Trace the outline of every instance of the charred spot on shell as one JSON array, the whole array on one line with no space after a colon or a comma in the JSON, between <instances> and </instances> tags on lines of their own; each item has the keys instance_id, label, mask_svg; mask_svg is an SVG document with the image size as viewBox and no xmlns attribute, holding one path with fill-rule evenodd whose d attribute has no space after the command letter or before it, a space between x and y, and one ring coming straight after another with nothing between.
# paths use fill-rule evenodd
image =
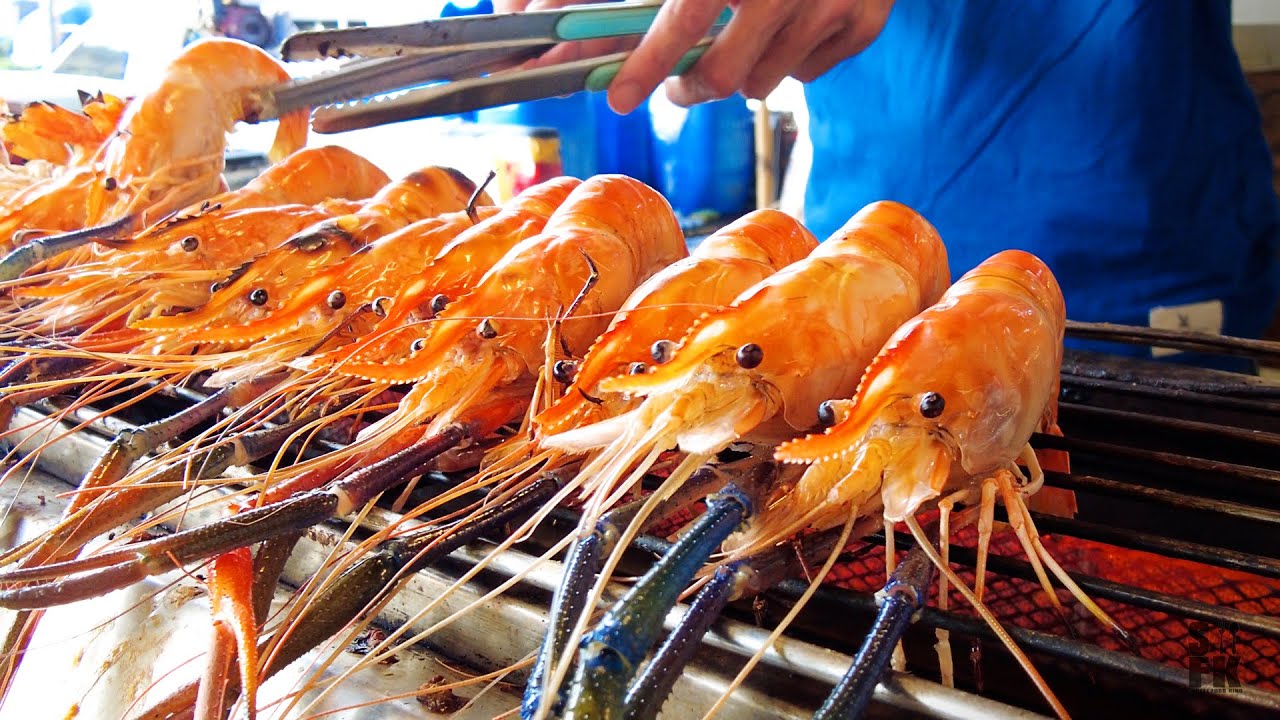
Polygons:
<instances>
[{"instance_id":1,"label":"charred spot on shell","mask_svg":"<svg viewBox=\"0 0 1280 720\"><path fill-rule=\"evenodd\" d=\"M830 427L836 424L837 420L834 406L830 400L821 403L817 409L817 419L820 426L825 427Z\"/></svg>"},{"instance_id":2,"label":"charred spot on shell","mask_svg":"<svg viewBox=\"0 0 1280 720\"><path fill-rule=\"evenodd\" d=\"M410 347L410 351L414 353L420 352L425 346L426 338L417 338L411 343Z\"/></svg>"},{"instance_id":3,"label":"charred spot on shell","mask_svg":"<svg viewBox=\"0 0 1280 720\"><path fill-rule=\"evenodd\" d=\"M199 248L199 238L193 235L182 238L179 244L182 250L186 252L193 252Z\"/></svg>"},{"instance_id":4,"label":"charred spot on shell","mask_svg":"<svg viewBox=\"0 0 1280 720\"><path fill-rule=\"evenodd\" d=\"M554 363L552 367L552 375L555 380L563 384L570 384L574 381L579 367L577 362L566 360L559 360Z\"/></svg>"},{"instance_id":5,"label":"charred spot on shell","mask_svg":"<svg viewBox=\"0 0 1280 720\"><path fill-rule=\"evenodd\" d=\"M919 411L922 416L926 418L936 418L941 415L945 408L945 400L940 394L931 391L923 394L920 399L919 406Z\"/></svg>"},{"instance_id":6,"label":"charred spot on shell","mask_svg":"<svg viewBox=\"0 0 1280 720\"><path fill-rule=\"evenodd\" d=\"M252 266L253 262L249 261L244 263L233 271L227 278L211 285L210 290L211 293L217 292L231 284L247 273Z\"/></svg>"},{"instance_id":7,"label":"charred spot on shell","mask_svg":"<svg viewBox=\"0 0 1280 720\"><path fill-rule=\"evenodd\" d=\"M441 168L452 180L455 183L466 192L471 193L475 192L477 187L473 180L457 169L452 167L442 166Z\"/></svg>"},{"instance_id":8,"label":"charred spot on shell","mask_svg":"<svg viewBox=\"0 0 1280 720\"><path fill-rule=\"evenodd\" d=\"M248 301L256 306L260 306L264 305L268 302L269 296L267 290L263 288L256 288L248 294Z\"/></svg>"},{"instance_id":9,"label":"charred spot on shell","mask_svg":"<svg viewBox=\"0 0 1280 720\"><path fill-rule=\"evenodd\" d=\"M371 308L375 315L379 317L386 317L388 307L389 309L392 300L389 296L380 296L372 302Z\"/></svg>"},{"instance_id":10,"label":"charred spot on shell","mask_svg":"<svg viewBox=\"0 0 1280 720\"><path fill-rule=\"evenodd\" d=\"M647 371L647 365L642 362L634 362L629 365L628 372L630 375L642 374Z\"/></svg>"},{"instance_id":11,"label":"charred spot on shell","mask_svg":"<svg viewBox=\"0 0 1280 720\"><path fill-rule=\"evenodd\" d=\"M354 234L361 227L361 221L358 215L344 215L324 222L321 226L304 234L294 236L289 242L292 246L301 251L309 253L318 252L327 248L334 243L344 244L354 253L363 247L364 243L358 241Z\"/></svg>"},{"instance_id":12,"label":"charred spot on shell","mask_svg":"<svg viewBox=\"0 0 1280 720\"><path fill-rule=\"evenodd\" d=\"M430 303L430 307L433 313L439 313L446 309L450 299L443 294L437 294L432 299Z\"/></svg>"},{"instance_id":13,"label":"charred spot on shell","mask_svg":"<svg viewBox=\"0 0 1280 720\"><path fill-rule=\"evenodd\" d=\"M326 239L321 235L312 233L293 238L292 245L299 250L305 252L316 252L325 248L328 244Z\"/></svg>"},{"instance_id":14,"label":"charred spot on shell","mask_svg":"<svg viewBox=\"0 0 1280 720\"><path fill-rule=\"evenodd\" d=\"M650 352L651 356L656 363L663 364L670 360L674 349L674 344L669 340L657 340L651 347Z\"/></svg>"},{"instance_id":15,"label":"charred spot on shell","mask_svg":"<svg viewBox=\"0 0 1280 720\"><path fill-rule=\"evenodd\" d=\"M759 366L763 360L763 349L758 345L751 342L740 347L735 354L735 359L738 365L744 369L753 369Z\"/></svg>"},{"instance_id":16,"label":"charred spot on shell","mask_svg":"<svg viewBox=\"0 0 1280 720\"><path fill-rule=\"evenodd\" d=\"M104 181L104 186L105 190L109 192L117 189L119 184L117 180L113 177L107 177Z\"/></svg>"},{"instance_id":17,"label":"charred spot on shell","mask_svg":"<svg viewBox=\"0 0 1280 720\"><path fill-rule=\"evenodd\" d=\"M346 303L347 299L345 294L340 290L334 290L327 297L326 302L329 308L335 310L341 309Z\"/></svg>"},{"instance_id":18,"label":"charred spot on shell","mask_svg":"<svg viewBox=\"0 0 1280 720\"><path fill-rule=\"evenodd\" d=\"M477 329L477 334L481 337L487 339L492 339L498 336L498 332L491 320L486 318L479 325Z\"/></svg>"}]
</instances>

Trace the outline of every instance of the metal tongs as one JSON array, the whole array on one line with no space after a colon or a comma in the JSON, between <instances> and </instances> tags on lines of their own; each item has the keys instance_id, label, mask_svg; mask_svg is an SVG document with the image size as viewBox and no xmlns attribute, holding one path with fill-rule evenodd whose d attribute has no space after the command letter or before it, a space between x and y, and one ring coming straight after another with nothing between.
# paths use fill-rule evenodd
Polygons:
<instances>
[{"instance_id":1,"label":"metal tongs","mask_svg":"<svg viewBox=\"0 0 1280 720\"><path fill-rule=\"evenodd\" d=\"M645 1L571 6L553 10L453 18L401 25L298 33L287 39L281 50L286 61L328 58L356 58L334 72L260 89L256 95L258 120L271 120L293 111L314 108L313 127L318 133L334 133L420 118L442 116L502 105L607 88L630 53L624 52L531 69L517 67L561 42L636 35L646 32L660 9L662 2ZM683 56L671 74L682 74L700 58L714 35L733 15L726 7L707 37ZM373 97L408 88L418 88L390 97Z\"/></svg>"}]
</instances>

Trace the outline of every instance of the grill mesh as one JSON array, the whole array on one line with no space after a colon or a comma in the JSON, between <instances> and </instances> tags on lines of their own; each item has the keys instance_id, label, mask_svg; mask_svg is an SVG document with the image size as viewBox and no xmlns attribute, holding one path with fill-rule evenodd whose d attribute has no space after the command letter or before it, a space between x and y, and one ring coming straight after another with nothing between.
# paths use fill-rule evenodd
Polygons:
<instances>
[{"instance_id":1,"label":"grill mesh","mask_svg":"<svg viewBox=\"0 0 1280 720\"><path fill-rule=\"evenodd\" d=\"M1280 616L1280 581L1059 535L1046 535L1043 539L1046 548L1065 569L1256 615ZM1214 656L1238 658L1238 680L1267 690L1280 690L1280 642L1259 635L1102 599L1096 601L1135 639L1138 656L1192 671L1192 656L1214 661ZM1119 652L1132 653L1134 649L1105 629L1061 587L1056 590L1071 619L1071 631L1066 628L1037 583L989 573L985 602L1002 623L1076 639ZM856 559L835 566L828 584L861 593L874 593L883 586L886 573L882 547L856 542L848 550ZM1012 531L998 532L991 542L991 554L1026 559ZM953 546L975 547L977 530L966 528L955 534ZM976 615L957 591L950 591L951 612ZM958 574L972 587L974 573L964 568ZM936 589L930 604L937 607Z\"/></svg>"}]
</instances>

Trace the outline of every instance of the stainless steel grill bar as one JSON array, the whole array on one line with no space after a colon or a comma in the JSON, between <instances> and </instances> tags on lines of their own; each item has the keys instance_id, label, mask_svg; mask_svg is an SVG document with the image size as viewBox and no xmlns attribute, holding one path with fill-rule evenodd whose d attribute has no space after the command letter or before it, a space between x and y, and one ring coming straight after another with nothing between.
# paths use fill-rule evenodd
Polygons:
<instances>
[{"instance_id":1,"label":"stainless steel grill bar","mask_svg":"<svg viewBox=\"0 0 1280 720\"><path fill-rule=\"evenodd\" d=\"M1147 346L1162 347L1245 357L1280 364L1280 343L1268 341L1191 332L1068 320L1065 333L1071 337Z\"/></svg>"},{"instance_id":2,"label":"stainless steel grill bar","mask_svg":"<svg viewBox=\"0 0 1280 720\"><path fill-rule=\"evenodd\" d=\"M1086 475L1046 472L1046 483L1052 486L1073 490L1085 490L1118 497L1136 498L1161 505L1213 514L1236 520L1244 519L1280 528L1280 513L1240 503L1192 496L1156 488L1142 486L1110 479Z\"/></svg>"},{"instance_id":3,"label":"stainless steel grill bar","mask_svg":"<svg viewBox=\"0 0 1280 720\"><path fill-rule=\"evenodd\" d=\"M1199 473L1212 473L1216 477L1224 477L1258 482L1272 489L1280 490L1280 471L1171 453L1148 450L1092 440L1037 434L1032 439L1032 445L1038 448L1056 449L1087 454L1141 461L1146 464Z\"/></svg>"},{"instance_id":4,"label":"stainless steel grill bar","mask_svg":"<svg viewBox=\"0 0 1280 720\"><path fill-rule=\"evenodd\" d=\"M1041 532L1060 533L1083 539L1092 540L1122 547L1249 573L1271 578L1280 578L1280 560L1242 552L1144 533L1124 528L1073 519L1068 519L1033 512L1032 517Z\"/></svg>"},{"instance_id":5,"label":"stainless steel grill bar","mask_svg":"<svg viewBox=\"0 0 1280 720\"><path fill-rule=\"evenodd\" d=\"M1246 491L1271 496L1280 484L1280 468L1272 459L1280 445L1280 387L1226 374L1175 369L1144 370L1141 361L1118 360L1089 366L1089 353L1068 353L1063 376L1065 396L1108 403L1115 397L1133 398L1113 407L1063 402L1063 417L1070 420L1069 439L1036 437L1035 445L1072 451L1078 474L1049 474L1049 484L1080 491L1082 501L1087 497L1120 497L1153 509L1169 508L1224 525L1260 526L1270 532L1280 527L1280 512L1240 502L1240 496L1217 499L1150 485L1171 475L1175 481L1222 483L1224 492ZM1130 520L1108 525L1035 514L1041 530L1280 579L1280 560L1242 551L1270 546L1242 543L1238 549L1227 549L1140 531ZM1188 671L1048 633L1009 628L1016 639L1027 649L1089 668L1120 672L1133 687L1145 680L1190 692ZM1280 637L1280 620L1137 588L1098 577L1072 574L1086 590L1097 597L1179 617L1218 624L1235 623L1240 629L1269 638ZM784 637L784 651L772 653L765 663L778 670L833 683L846 668L847 656ZM985 698L954 691L938 695L934 684L923 681L921 696L878 697L897 709L924 708L937 717L980 717ZM707 645L739 656L759 643L768 631L726 619L708 636ZM989 639L993 636L979 620L929 609L921 613L921 625ZM825 587L818 596L829 607L856 609L859 617L869 621L876 608L871 597ZM499 557L494 567L499 573L526 571L538 578L559 566L551 564L531 568L531 556L515 552ZM1280 710L1280 694L1247 687L1228 700L1244 707ZM1189 455L1155 448L1165 435L1194 438L1220 452ZM1018 559L992 557L989 568L1004 577L1032 578L1029 566ZM803 588L803 581L786 581L770 593L793 600ZM1242 428L1204 421L1218 416L1209 410L1236 412ZM658 538L642 537L634 545L642 551L662 552L668 544ZM488 551L480 544L454 555L459 562L474 563ZM63 477L76 478L75 463L47 457ZM110 436L127 424L115 421L93 424L100 436ZM953 545L952 561L972 565L972 551ZM180 387L172 394L184 401L200 401L204 395ZM1092 419L1119 429L1113 434L1085 426ZM960 708L952 714L937 710L939 698ZM883 692L902 682L912 684L916 678L901 676L885 684ZM1193 414L1185 419L1160 415L1169 408ZM997 704L994 716L1023 717ZM897 536L902 547L910 547L909 537ZM396 517L377 509L372 517ZM86 420L92 414L82 410L76 418ZM918 708L920 697L933 698ZM685 610L679 607L668 623Z\"/></svg>"},{"instance_id":6,"label":"stainless steel grill bar","mask_svg":"<svg viewBox=\"0 0 1280 720\"><path fill-rule=\"evenodd\" d=\"M1061 414L1082 420L1111 421L1116 425L1123 424L1132 433L1140 429L1174 431L1196 436L1226 439L1261 448L1280 448L1280 433L1273 433L1255 429L1246 429L1179 418L1166 417L1110 408L1061 402L1059 406ZM1088 426L1082 426L1082 430L1087 430Z\"/></svg>"},{"instance_id":7,"label":"stainless steel grill bar","mask_svg":"<svg viewBox=\"0 0 1280 720\"><path fill-rule=\"evenodd\" d=\"M1080 402L1079 390L1092 390L1195 405L1199 406L1266 414L1272 417L1280 417L1280 403L1266 400L1218 395L1176 388L1165 388L1116 380L1077 376L1064 373L1062 377L1063 399L1070 402Z\"/></svg>"}]
</instances>

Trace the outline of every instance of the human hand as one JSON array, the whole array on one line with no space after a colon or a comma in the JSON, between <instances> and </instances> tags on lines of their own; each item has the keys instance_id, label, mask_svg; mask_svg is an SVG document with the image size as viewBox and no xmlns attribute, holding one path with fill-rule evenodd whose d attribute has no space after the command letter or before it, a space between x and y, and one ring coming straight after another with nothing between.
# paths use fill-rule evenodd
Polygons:
<instances>
[{"instance_id":1,"label":"human hand","mask_svg":"<svg viewBox=\"0 0 1280 720\"><path fill-rule=\"evenodd\" d=\"M723 98L738 92L751 98L765 98L787 75L809 83L839 62L865 49L881 32L894 0L729 0L668 0L609 88L609 103L616 112L630 113L667 77L681 56L703 38L727 3L734 5L734 18L725 26L696 65L684 75L666 80L667 97L679 105L689 105ZM542 65L619 51L635 44L633 39L611 39L561 44L533 64ZM545 9L567 5L581 0L496 0L494 5L507 11Z\"/></svg>"}]
</instances>

